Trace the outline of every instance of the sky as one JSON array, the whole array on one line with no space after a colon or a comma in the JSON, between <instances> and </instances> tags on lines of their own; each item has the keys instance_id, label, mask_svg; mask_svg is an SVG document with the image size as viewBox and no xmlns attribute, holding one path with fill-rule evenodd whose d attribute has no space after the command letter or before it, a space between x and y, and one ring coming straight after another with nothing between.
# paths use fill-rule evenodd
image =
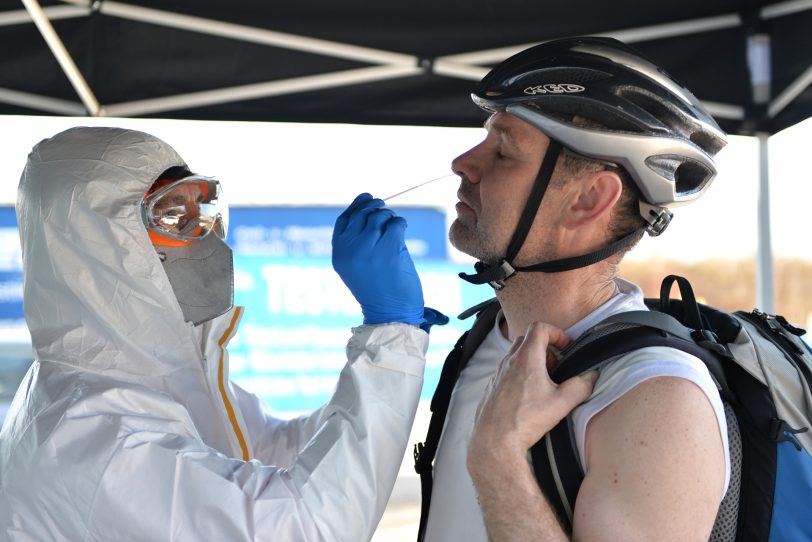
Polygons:
<instances>
[{"instance_id":1,"label":"sky","mask_svg":"<svg viewBox=\"0 0 812 542\"><path fill-rule=\"evenodd\" d=\"M378 197L386 197L423 182L450 174L450 160L483 139L484 128L459 128L160 120L140 119L0 116L0 205L13 205L16 198L16 187L29 150L39 141L72 126L91 125L128 127L152 133L172 145L196 172L221 179L230 205L347 205L359 192L369 192ZM671 257L691 262L711 258L743 258L755 254L757 241L758 166L758 144L754 138L733 136L719 156L719 174L705 196L695 203L675 210L675 218L667 232L659 239L646 239L629 256L642 259L652 256ZM812 197L812 183L802 157L812 141L812 119L773 136L769 141L773 249L776 256L812 259L812 248L806 214ZM397 197L392 203L442 208L453 221L458 179L452 175ZM468 258L450 248L451 260L467 262Z\"/></svg>"}]
</instances>

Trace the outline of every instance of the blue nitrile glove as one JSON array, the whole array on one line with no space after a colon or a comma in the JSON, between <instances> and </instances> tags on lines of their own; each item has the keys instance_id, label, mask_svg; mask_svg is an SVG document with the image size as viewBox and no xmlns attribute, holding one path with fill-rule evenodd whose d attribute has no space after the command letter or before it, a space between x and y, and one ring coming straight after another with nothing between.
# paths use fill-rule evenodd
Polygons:
<instances>
[{"instance_id":1,"label":"blue nitrile glove","mask_svg":"<svg viewBox=\"0 0 812 542\"><path fill-rule=\"evenodd\" d=\"M419 326L428 333L433 325L444 325L448 324L449 320L448 316L447 316L433 308L425 307L424 312L424 323Z\"/></svg>"},{"instance_id":2,"label":"blue nitrile glove","mask_svg":"<svg viewBox=\"0 0 812 542\"><path fill-rule=\"evenodd\" d=\"M332 241L332 262L334 268L361 306L365 324L400 322L417 325L424 323L424 305L421 283L404 241L406 221L384 206L384 202L365 193L358 196L336 221Z\"/></svg>"}]
</instances>

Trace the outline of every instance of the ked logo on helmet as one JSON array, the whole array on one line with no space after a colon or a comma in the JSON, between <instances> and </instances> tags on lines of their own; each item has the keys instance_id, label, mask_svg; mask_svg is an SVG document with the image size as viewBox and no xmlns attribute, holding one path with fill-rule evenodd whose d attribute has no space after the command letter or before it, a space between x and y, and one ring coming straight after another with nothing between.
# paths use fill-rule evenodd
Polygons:
<instances>
[{"instance_id":1,"label":"ked logo on helmet","mask_svg":"<svg viewBox=\"0 0 812 542\"><path fill-rule=\"evenodd\" d=\"M585 87L574 84L546 84L526 88L523 92L530 95L545 94L552 94L575 93L586 91Z\"/></svg>"}]
</instances>

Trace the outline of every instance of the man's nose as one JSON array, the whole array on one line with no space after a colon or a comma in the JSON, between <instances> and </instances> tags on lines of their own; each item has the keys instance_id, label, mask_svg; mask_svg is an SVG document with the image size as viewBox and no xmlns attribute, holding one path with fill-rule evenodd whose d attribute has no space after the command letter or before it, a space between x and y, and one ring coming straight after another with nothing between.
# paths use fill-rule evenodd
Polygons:
<instances>
[{"instance_id":1,"label":"man's nose","mask_svg":"<svg viewBox=\"0 0 812 542\"><path fill-rule=\"evenodd\" d=\"M453 159L451 165L452 171L463 179L469 182L475 183L479 181L479 168L476 162L476 153L477 147L474 147Z\"/></svg>"}]
</instances>

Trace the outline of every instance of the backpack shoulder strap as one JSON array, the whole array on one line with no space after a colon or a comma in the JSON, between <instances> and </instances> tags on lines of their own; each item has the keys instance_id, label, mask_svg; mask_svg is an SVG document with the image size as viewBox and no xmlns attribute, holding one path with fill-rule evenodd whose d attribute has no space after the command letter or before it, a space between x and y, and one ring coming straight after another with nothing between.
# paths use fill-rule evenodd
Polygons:
<instances>
[{"instance_id":1,"label":"backpack shoulder strap","mask_svg":"<svg viewBox=\"0 0 812 542\"><path fill-rule=\"evenodd\" d=\"M418 531L418 542L424 539L430 505L433 482L433 463L444 425L452 393L460 374L471 357L488 334L493 328L500 307L498 301L493 298L466 311L459 316L463 319L476 313L477 317L471 329L463 334L445 360L437 387L432 399L430 408L432 413L426 438L423 443L417 443L414 447L415 470L420 475L422 500L421 507L421 516Z\"/></svg>"},{"instance_id":2,"label":"backpack shoulder strap","mask_svg":"<svg viewBox=\"0 0 812 542\"><path fill-rule=\"evenodd\" d=\"M581 468L570 418L566 417L530 449L530 455L537 481L556 512L566 530L571 530L575 501L585 474ZM616 330L594 338L568 355L565 350L563 362L551 372L551 379L559 384L569 378L589 371L614 358L638 349L651 346L667 346L697 354L703 350L693 343L681 338L662 333L657 327L643 325Z\"/></svg>"},{"instance_id":3,"label":"backpack shoulder strap","mask_svg":"<svg viewBox=\"0 0 812 542\"><path fill-rule=\"evenodd\" d=\"M564 350L558 365L550 374L552 380L559 384L571 377L585 373L614 358L645 347L662 346L674 348L693 355L705 363L725 396L729 387L717 356L731 355L705 327L689 282L684 278L673 275L664 279L658 308L671 312L673 302L668 293L675 281L680 286L683 302L679 304L680 315L687 326L675 316L658 310L646 311L630 311L616 314L605 319ZM571 530L575 501L585 474L580 466L571 419L569 415L532 447L530 452L535 474L541 488L556 511L565 529Z\"/></svg>"},{"instance_id":4,"label":"backpack shoulder strap","mask_svg":"<svg viewBox=\"0 0 812 542\"><path fill-rule=\"evenodd\" d=\"M599 323L594 329L595 331L608 328L610 326L622 326L622 325L647 327L657 329L688 341L692 341L691 330L682 324L675 318L668 314L654 310L637 310L618 313L608 317ZM577 341L574 346L578 344Z\"/></svg>"}]
</instances>

